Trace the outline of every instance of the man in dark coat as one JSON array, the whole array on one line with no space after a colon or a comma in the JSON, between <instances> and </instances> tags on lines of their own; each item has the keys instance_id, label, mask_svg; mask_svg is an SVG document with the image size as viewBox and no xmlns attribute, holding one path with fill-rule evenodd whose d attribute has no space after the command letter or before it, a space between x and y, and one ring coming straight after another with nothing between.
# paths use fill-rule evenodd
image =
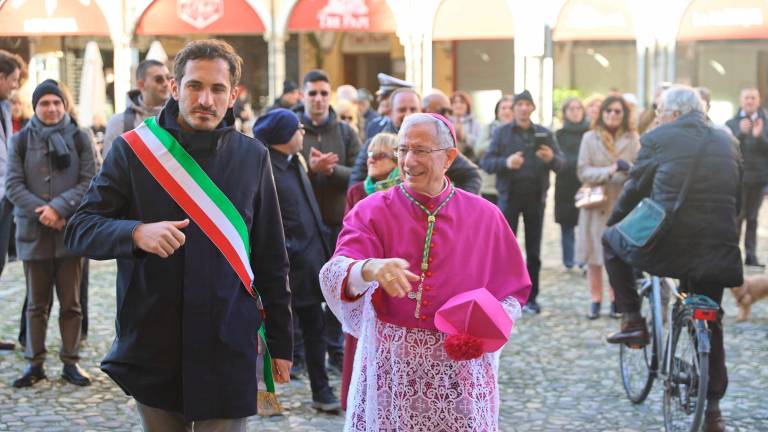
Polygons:
<instances>
[{"instance_id":1,"label":"man in dark coat","mask_svg":"<svg viewBox=\"0 0 768 432\"><path fill-rule=\"evenodd\" d=\"M391 109L385 127L378 133L388 133L397 134L405 117L411 114L421 112L421 99L418 93L410 87L404 87L394 91L390 97ZM482 180L478 167L463 155L459 155L454 161L446 173L456 187L475 194L479 194L482 184ZM368 146L375 135L368 138L358 153L350 178L350 185L356 183L364 181L367 175Z\"/></svg>"},{"instance_id":2,"label":"man in dark coat","mask_svg":"<svg viewBox=\"0 0 768 432\"><path fill-rule=\"evenodd\" d=\"M768 127L766 127L766 113L760 106L760 95L757 88L748 88L741 91L741 108L735 116L725 123L739 140L744 166L741 206L739 217L739 233L741 233L741 227L746 219L746 230L744 236L744 245L746 254L745 265L765 267L758 260L756 255L758 215L763 201L764 190L768 182Z\"/></svg>"},{"instance_id":3,"label":"man in dark coat","mask_svg":"<svg viewBox=\"0 0 768 432\"><path fill-rule=\"evenodd\" d=\"M59 355L64 365L62 377L71 383L83 386L91 384L90 377L78 367L81 326L83 317L80 300L80 285L82 273L82 258L64 246L64 227L77 208L95 172L93 145L90 132L80 129L67 113L67 99L56 81L46 79L33 91L32 100L35 113L28 125L12 138L6 180L7 196L13 204L17 225L16 233L17 255L23 261L27 285L27 294L25 358L29 361L29 366L21 377L13 383L14 387L28 387L45 378L43 367L46 355L46 334L54 290L54 285L60 305L59 326L62 342Z\"/></svg>"},{"instance_id":4,"label":"man in dark coat","mask_svg":"<svg viewBox=\"0 0 768 432\"><path fill-rule=\"evenodd\" d=\"M145 430L245 430L246 418L257 411L257 331L265 319L267 346L271 355L276 382L288 382L292 346L290 296L287 279L288 265L280 214L267 149L257 141L234 131L232 107L238 94L235 89L241 74L242 60L227 43L215 39L189 42L176 56L171 96L156 123L179 143L243 218L251 253L247 258L253 271L253 289L260 294L265 316L221 251L155 179L123 137L118 138L65 233L70 249L94 259L118 259L116 338L101 368L135 399Z\"/></svg>"},{"instance_id":5,"label":"man in dark coat","mask_svg":"<svg viewBox=\"0 0 768 432\"><path fill-rule=\"evenodd\" d=\"M724 288L742 285L742 269L736 223L740 183L740 166L738 152L727 133L709 126L700 99L693 89L683 86L674 86L665 92L659 110L659 126L641 137L641 150L608 221L608 228L603 237L605 265L611 285L615 291L617 309L622 315L621 330L608 336L608 342L647 344L649 337L645 320L639 313L640 301L636 288L633 266L658 276L681 279L681 290L706 295L720 305ZM669 229L650 252L630 246L613 225L619 222L645 197L650 197L669 211L674 208L680 192L697 154L701 154L699 165L692 174L689 190ZM718 403L725 393L727 384L721 311L716 321L710 323L711 337L709 380L704 431L725 431Z\"/></svg>"},{"instance_id":6,"label":"man in dark coat","mask_svg":"<svg viewBox=\"0 0 768 432\"><path fill-rule=\"evenodd\" d=\"M331 86L328 76L321 70L312 70L304 76L304 101L303 110L299 115L305 131L302 155L308 163L308 171L324 222L329 229L328 243L335 246L337 237L341 229L346 201L346 196L352 166L360 148L359 136L344 122L339 121L336 114L330 105ZM343 336L340 325L332 312L326 310L326 339L330 365L340 371L343 359Z\"/></svg>"},{"instance_id":7,"label":"man in dark coat","mask_svg":"<svg viewBox=\"0 0 768 432\"><path fill-rule=\"evenodd\" d=\"M501 126L495 131L489 148L480 165L487 173L497 174L498 205L504 214L513 232L517 233L519 216L523 216L525 231L526 263L532 283L532 290L524 311L532 313L540 313L540 307L537 302L539 290L539 274L541 266L540 256L544 211L550 171L559 172L563 166L564 159L551 131L542 126L531 123L531 115L536 108L530 93L526 90L514 97L513 106L515 119L511 123Z\"/></svg>"},{"instance_id":8,"label":"man in dark coat","mask_svg":"<svg viewBox=\"0 0 768 432\"><path fill-rule=\"evenodd\" d=\"M330 387L325 364L326 344L323 337L325 322L322 306L324 299L320 288L319 271L331 256L331 249L327 241L327 231L314 195L301 153L304 131L296 116L289 110L278 108L259 118L253 129L254 137L268 145L283 223L290 266L289 278L292 295L292 304L295 315L299 320L312 393L313 407L324 412L336 411L342 406Z\"/></svg>"}]
</instances>

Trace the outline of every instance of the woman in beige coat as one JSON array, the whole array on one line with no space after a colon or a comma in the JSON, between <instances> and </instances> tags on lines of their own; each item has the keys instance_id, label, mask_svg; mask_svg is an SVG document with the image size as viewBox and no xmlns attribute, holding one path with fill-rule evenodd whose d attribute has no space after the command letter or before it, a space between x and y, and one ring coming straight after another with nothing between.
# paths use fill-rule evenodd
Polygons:
<instances>
[{"instance_id":1,"label":"woman in beige coat","mask_svg":"<svg viewBox=\"0 0 768 432\"><path fill-rule=\"evenodd\" d=\"M630 110L626 102L619 96L610 96L605 99L600 108L599 114L592 124L592 129L583 136L579 154L577 171L580 179L585 186L603 186L608 201L594 208L581 208L576 238L576 260L587 265L587 276L591 297L591 302L588 318L595 319L599 316L603 293L603 254L601 238L614 203L621 191L629 170L636 157L640 147L639 137L632 123ZM615 318L619 316L616 310L613 289L608 289L611 300L610 316Z\"/></svg>"}]
</instances>

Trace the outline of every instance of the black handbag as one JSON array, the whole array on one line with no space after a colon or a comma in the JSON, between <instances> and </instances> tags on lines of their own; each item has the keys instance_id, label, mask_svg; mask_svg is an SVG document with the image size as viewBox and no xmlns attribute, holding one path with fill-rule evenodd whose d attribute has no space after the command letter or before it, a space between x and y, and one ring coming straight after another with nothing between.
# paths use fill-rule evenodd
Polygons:
<instances>
[{"instance_id":1,"label":"black handbag","mask_svg":"<svg viewBox=\"0 0 768 432\"><path fill-rule=\"evenodd\" d=\"M707 151L710 142L711 128L705 142L694 159L692 168L689 172L679 193L675 205L671 211L667 211L662 205L651 198L645 198L634 207L616 226L617 231L632 246L646 251L651 250L666 233L674 220L675 215L682 206L687 195L692 178L698 167L703 154Z\"/></svg>"}]
</instances>

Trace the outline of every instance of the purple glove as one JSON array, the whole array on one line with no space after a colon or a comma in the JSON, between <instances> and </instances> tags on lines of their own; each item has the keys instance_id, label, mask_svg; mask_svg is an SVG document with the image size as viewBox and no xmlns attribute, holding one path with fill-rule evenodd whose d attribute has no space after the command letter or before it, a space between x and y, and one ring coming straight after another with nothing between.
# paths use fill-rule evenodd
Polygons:
<instances>
[{"instance_id":1,"label":"purple glove","mask_svg":"<svg viewBox=\"0 0 768 432\"><path fill-rule=\"evenodd\" d=\"M621 159L616 160L617 171L619 172L624 171L628 171L631 167L631 165L627 162Z\"/></svg>"}]
</instances>

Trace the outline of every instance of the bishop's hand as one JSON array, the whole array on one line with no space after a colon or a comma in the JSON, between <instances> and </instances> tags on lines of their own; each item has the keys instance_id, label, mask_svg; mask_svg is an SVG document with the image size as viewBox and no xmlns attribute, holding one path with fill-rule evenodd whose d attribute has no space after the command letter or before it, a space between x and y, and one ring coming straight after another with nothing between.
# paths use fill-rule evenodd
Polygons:
<instances>
[{"instance_id":1,"label":"bishop's hand","mask_svg":"<svg viewBox=\"0 0 768 432\"><path fill-rule=\"evenodd\" d=\"M371 259L366 262L362 269L362 273L363 279L367 282L371 282L376 281L391 297L405 297L412 289L410 281L415 282L419 280L418 276L407 270L409 264L406 260L399 258L391 258L387 259Z\"/></svg>"}]
</instances>

